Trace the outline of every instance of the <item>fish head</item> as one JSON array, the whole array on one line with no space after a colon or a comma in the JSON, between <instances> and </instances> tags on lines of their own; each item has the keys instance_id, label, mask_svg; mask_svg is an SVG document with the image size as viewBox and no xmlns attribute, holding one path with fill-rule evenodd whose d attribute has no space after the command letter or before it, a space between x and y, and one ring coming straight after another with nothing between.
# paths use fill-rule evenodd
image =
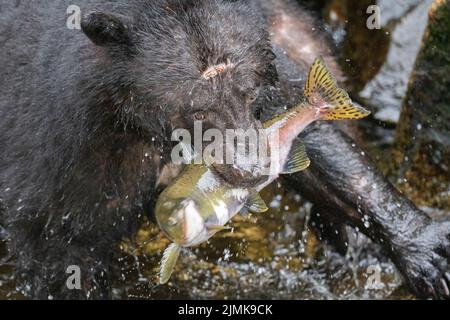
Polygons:
<instances>
[{"instance_id":1,"label":"fish head","mask_svg":"<svg viewBox=\"0 0 450 320\"><path fill-rule=\"evenodd\" d=\"M190 246L207 240L204 220L200 213L199 206L194 199L178 199L167 201L157 208L157 212L156 214L159 226L170 240L177 244L184 246ZM165 212L165 214L161 214L161 210Z\"/></svg>"}]
</instances>

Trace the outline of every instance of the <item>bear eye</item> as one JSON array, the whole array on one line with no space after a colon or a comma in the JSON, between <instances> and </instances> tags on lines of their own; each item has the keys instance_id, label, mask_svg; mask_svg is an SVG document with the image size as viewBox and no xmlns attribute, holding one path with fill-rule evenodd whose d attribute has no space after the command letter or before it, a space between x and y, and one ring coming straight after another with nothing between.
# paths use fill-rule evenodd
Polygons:
<instances>
[{"instance_id":1,"label":"bear eye","mask_svg":"<svg viewBox=\"0 0 450 320\"><path fill-rule=\"evenodd\" d=\"M245 94L246 103L251 104L256 101L259 95L259 89L255 89L257 88L253 89L248 89Z\"/></svg>"},{"instance_id":2,"label":"bear eye","mask_svg":"<svg viewBox=\"0 0 450 320\"><path fill-rule=\"evenodd\" d=\"M202 111L198 112L196 112L193 117L195 119L193 120L200 121L205 121L207 118L206 113Z\"/></svg>"},{"instance_id":3,"label":"bear eye","mask_svg":"<svg viewBox=\"0 0 450 320\"><path fill-rule=\"evenodd\" d=\"M251 104L252 103L256 101L257 97L257 95L255 94L250 94L252 95L247 95L247 103Z\"/></svg>"}]
</instances>

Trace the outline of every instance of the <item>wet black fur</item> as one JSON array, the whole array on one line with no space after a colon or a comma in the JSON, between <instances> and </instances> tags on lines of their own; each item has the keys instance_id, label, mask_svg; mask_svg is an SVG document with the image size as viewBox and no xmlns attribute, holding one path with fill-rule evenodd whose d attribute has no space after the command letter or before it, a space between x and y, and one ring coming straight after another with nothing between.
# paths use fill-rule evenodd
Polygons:
<instances>
[{"instance_id":1,"label":"wet black fur","mask_svg":"<svg viewBox=\"0 0 450 320\"><path fill-rule=\"evenodd\" d=\"M107 277L111 253L120 239L136 231L144 216L151 211L156 177L170 154L170 135L173 127L189 127L196 112L204 112L209 122L220 128L247 128L256 125L251 104L256 91L272 80L266 74L273 59L268 35L261 20L252 15L249 7L239 2L219 1L78 1L83 12L82 31L66 29L66 9L72 1L54 1L47 5L25 1L1 1L1 63L2 68L0 122L0 194L8 211L0 218L8 234L10 251L16 261L18 273L29 286L28 292L33 297L70 297L63 280L68 265L80 265L85 272L83 294L92 297L108 296ZM209 65L230 62L235 66L222 75L210 81L200 77Z\"/></svg>"}]
</instances>

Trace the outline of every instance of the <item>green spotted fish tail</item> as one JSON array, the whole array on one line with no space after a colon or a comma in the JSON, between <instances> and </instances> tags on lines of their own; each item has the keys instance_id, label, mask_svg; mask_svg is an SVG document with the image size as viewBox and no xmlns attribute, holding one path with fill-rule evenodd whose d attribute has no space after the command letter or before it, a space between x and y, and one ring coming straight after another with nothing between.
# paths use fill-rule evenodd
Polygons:
<instances>
[{"instance_id":1,"label":"green spotted fish tail","mask_svg":"<svg viewBox=\"0 0 450 320\"><path fill-rule=\"evenodd\" d=\"M361 107L354 105L347 92L339 87L336 80L326 66L322 58L320 57L315 60L312 66L305 86L304 94L310 104L321 109L321 120L355 120L367 117L370 113L369 111Z\"/></svg>"}]
</instances>

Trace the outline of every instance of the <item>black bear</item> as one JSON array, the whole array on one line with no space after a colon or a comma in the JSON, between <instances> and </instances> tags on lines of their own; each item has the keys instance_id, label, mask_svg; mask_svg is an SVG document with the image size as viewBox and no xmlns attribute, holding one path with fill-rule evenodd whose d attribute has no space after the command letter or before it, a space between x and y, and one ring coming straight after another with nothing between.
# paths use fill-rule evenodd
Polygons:
<instances>
[{"instance_id":1,"label":"black bear","mask_svg":"<svg viewBox=\"0 0 450 320\"><path fill-rule=\"evenodd\" d=\"M0 5L0 63L3 73L0 82L0 198L5 208L0 220L6 234L10 255L25 292L32 298L107 298L111 296L108 278L114 246L122 237L134 234L145 216L151 216L156 195L155 184L165 165L170 162L171 132L178 127L191 128L193 121L202 120L209 126L221 129L260 127L259 113L268 114L298 98L299 90L288 82L290 73L305 74L306 67L315 56L324 55L328 63L335 66L322 37L310 34L313 21L290 1L264 1L258 2L215 0L96 1L79 0L82 31L66 27L66 11L73 1L54 1L44 4L33 1L2 1ZM366 161L349 148L352 141L333 127L323 125L314 128L303 137L316 163L306 174L293 177L290 182L295 186L302 180L305 194L335 211L339 223L360 224L359 211L355 210L358 196L361 210L372 219L372 227L364 231L375 240L381 240L414 291L420 296L448 297L447 260L449 251L448 226L434 223L399 194L376 171L368 170ZM66 286L67 267L79 265L83 273L81 291L69 291ZM374 203L380 195L368 193L364 183L355 177L364 177L380 186L377 192L392 194L387 205ZM225 167L218 169L225 179L235 179L240 173ZM399 203L403 219L391 217L391 203ZM296 49L295 44L309 44L309 50ZM341 164L353 160L353 172ZM322 139L333 144L316 143ZM341 159L336 164L331 158Z\"/></svg>"}]
</instances>

